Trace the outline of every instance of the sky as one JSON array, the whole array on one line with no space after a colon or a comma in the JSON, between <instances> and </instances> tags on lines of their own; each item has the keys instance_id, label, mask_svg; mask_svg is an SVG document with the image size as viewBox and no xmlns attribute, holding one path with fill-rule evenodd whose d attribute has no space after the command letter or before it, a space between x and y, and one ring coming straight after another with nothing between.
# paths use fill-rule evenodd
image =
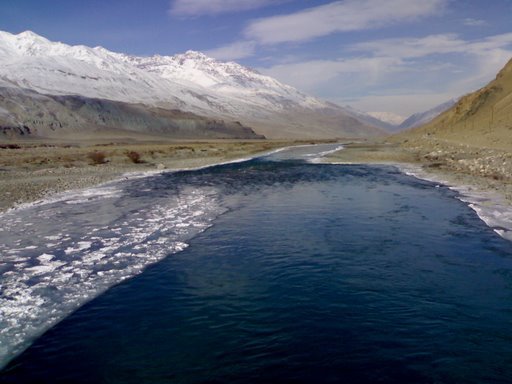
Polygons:
<instances>
[{"instance_id":1,"label":"sky","mask_svg":"<svg viewBox=\"0 0 512 384\"><path fill-rule=\"evenodd\" d=\"M52 40L74 45L102 46L113 51L145 56L157 54L171 55L189 50L200 51L219 60L235 61L317 97L368 112L390 112L405 116L424 111L448 100L480 88L493 78L512 56L512 0L185 0L0 0L0 30L16 33L30 30Z\"/></svg>"}]
</instances>

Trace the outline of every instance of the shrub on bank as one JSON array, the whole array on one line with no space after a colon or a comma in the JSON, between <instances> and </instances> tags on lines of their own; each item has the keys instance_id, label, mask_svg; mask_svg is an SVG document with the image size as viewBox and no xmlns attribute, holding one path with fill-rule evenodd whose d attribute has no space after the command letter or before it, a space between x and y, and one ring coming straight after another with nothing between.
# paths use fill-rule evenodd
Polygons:
<instances>
[{"instance_id":1,"label":"shrub on bank","mask_svg":"<svg viewBox=\"0 0 512 384\"><path fill-rule=\"evenodd\" d=\"M103 152L98 151L94 151L87 154L87 156L91 162L92 165L98 165L106 163L106 154Z\"/></svg>"},{"instance_id":2,"label":"shrub on bank","mask_svg":"<svg viewBox=\"0 0 512 384\"><path fill-rule=\"evenodd\" d=\"M138 152L134 151L128 151L126 154L126 155L132 162L136 164L143 163L143 159L142 161L141 156Z\"/></svg>"}]
</instances>

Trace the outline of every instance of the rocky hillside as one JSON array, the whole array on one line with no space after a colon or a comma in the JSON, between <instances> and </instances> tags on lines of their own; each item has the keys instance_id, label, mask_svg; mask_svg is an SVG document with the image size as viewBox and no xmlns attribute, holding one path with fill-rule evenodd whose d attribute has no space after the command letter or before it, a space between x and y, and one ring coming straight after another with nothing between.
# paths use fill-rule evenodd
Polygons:
<instances>
[{"instance_id":1,"label":"rocky hillside","mask_svg":"<svg viewBox=\"0 0 512 384\"><path fill-rule=\"evenodd\" d=\"M229 122L198 116L192 113L133 104L101 99L94 99L81 96L65 96L43 95L33 91L22 90L18 88L0 88L0 139L19 138L87 138L95 135L112 136L154 136L181 139L210 139L214 138L247 139L263 138L263 136L255 134L253 130L237 122Z\"/></svg>"},{"instance_id":2,"label":"rocky hillside","mask_svg":"<svg viewBox=\"0 0 512 384\"><path fill-rule=\"evenodd\" d=\"M512 59L488 85L459 99L455 105L426 125L389 137L388 140L400 143L402 148L412 153L423 163L437 171L445 170L465 178L455 181L459 184L482 184L484 189L495 189L501 192L508 200L512 202Z\"/></svg>"},{"instance_id":3,"label":"rocky hillside","mask_svg":"<svg viewBox=\"0 0 512 384\"><path fill-rule=\"evenodd\" d=\"M235 63L220 62L193 51L174 56L137 57L109 51L101 47L71 46L62 43L52 42L32 32L25 32L15 35L0 31L0 85L34 91L44 95L61 96L76 95L91 99L101 99L169 110L181 110L216 120L239 121L269 138L311 138L364 137L380 135L383 131L348 114L343 108L307 95L272 78Z\"/></svg>"}]
</instances>

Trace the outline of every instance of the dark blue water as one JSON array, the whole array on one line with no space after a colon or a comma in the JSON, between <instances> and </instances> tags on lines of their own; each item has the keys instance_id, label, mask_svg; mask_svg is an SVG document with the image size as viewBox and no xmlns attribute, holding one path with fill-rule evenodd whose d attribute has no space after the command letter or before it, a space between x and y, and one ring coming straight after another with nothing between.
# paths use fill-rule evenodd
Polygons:
<instances>
[{"instance_id":1,"label":"dark blue water","mask_svg":"<svg viewBox=\"0 0 512 384\"><path fill-rule=\"evenodd\" d=\"M119 210L131 199L169 199L184 190L207 189L220 208L210 228L189 238L189 247L180 252L170 251L168 256L132 278L115 285L46 332L0 372L1 383L483 383L512 383L512 245L487 228L465 204L457 200L454 192L404 175L391 167L309 164L296 160L254 161L131 181L115 202ZM129 215L140 215L141 208L132 206L122 220L129 221ZM171 236L160 228L156 236Z\"/></svg>"}]
</instances>

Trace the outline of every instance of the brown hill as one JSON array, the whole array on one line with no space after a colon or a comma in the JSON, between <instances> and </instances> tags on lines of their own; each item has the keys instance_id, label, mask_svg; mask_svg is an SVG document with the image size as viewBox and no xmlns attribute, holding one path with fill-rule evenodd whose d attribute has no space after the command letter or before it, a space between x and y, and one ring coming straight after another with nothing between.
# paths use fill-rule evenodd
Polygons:
<instances>
[{"instance_id":1,"label":"brown hill","mask_svg":"<svg viewBox=\"0 0 512 384\"><path fill-rule=\"evenodd\" d=\"M451 108L427 124L395 136L395 139L419 141L422 137L454 143L484 148L491 148L501 150L512 150L512 60L510 60L498 74L494 80L484 87L463 97Z\"/></svg>"},{"instance_id":2,"label":"brown hill","mask_svg":"<svg viewBox=\"0 0 512 384\"><path fill-rule=\"evenodd\" d=\"M512 59L505 66L489 84L482 88L461 98L454 106L429 123L417 128L387 138L387 140L401 144L400 148L420 162L428 169L443 173L443 179L450 180L453 184L476 185L479 189L499 191L508 201L512 201Z\"/></svg>"}]
</instances>

